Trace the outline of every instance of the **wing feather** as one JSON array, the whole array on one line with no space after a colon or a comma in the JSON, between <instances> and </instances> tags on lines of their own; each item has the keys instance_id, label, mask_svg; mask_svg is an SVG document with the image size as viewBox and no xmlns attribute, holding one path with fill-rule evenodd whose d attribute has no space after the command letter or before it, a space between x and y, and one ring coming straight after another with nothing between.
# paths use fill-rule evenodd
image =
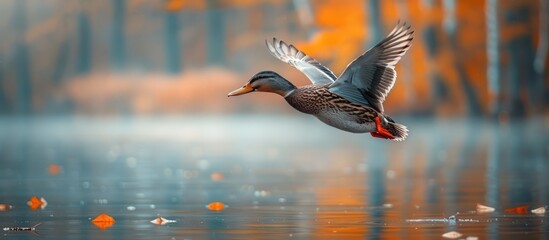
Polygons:
<instances>
[{"instance_id":1,"label":"wing feather","mask_svg":"<svg viewBox=\"0 0 549 240\"><path fill-rule=\"evenodd\" d=\"M352 96L356 99L357 92L361 93L364 97L364 101L354 101L360 104L366 104L372 106L380 112L384 112L382 104L389 92L392 88L396 80L397 74L393 67L397 63L410 47L414 32L409 24L403 23L399 23L385 38L372 48L350 63L342 74L330 87L331 91L343 97ZM355 87L340 87L349 84Z\"/></svg>"},{"instance_id":2,"label":"wing feather","mask_svg":"<svg viewBox=\"0 0 549 240\"><path fill-rule=\"evenodd\" d=\"M296 68L305 74L314 85L321 84L333 83L337 77L336 77L332 71L304 53L291 44L288 44L283 41L274 38L270 41L266 40L266 44L268 48L270 53L275 57L284 62L287 63Z\"/></svg>"}]
</instances>

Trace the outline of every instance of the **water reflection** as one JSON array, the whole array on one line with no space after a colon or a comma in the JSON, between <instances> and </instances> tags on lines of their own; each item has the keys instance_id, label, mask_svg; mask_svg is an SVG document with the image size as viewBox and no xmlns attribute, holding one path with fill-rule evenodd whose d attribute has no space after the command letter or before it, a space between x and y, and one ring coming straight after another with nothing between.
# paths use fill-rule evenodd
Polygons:
<instances>
[{"instance_id":1,"label":"water reflection","mask_svg":"<svg viewBox=\"0 0 549 240\"><path fill-rule=\"evenodd\" d=\"M500 180L499 174L500 170L500 161L501 157L500 153L501 139L502 135L498 128L494 128L490 130L493 137L489 144L487 160L486 179L486 194L485 198L488 205L494 208L501 209L501 205L499 204L500 188L499 180ZM489 239L497 239L497 235L499 231L498 226L495 221L493 221L488 223ZM489 214L493 217L498 216L494 213Z\"/></svg>"},{"instance_id":2,"label":"water reflection","mask_svg":"<svg viewBox=\"0 0 549 240\"><path fill-rule=\"evenodd\" d=\"M0 171L0 202L14 205L13 210L0 212L0 227L31 226L40 221L40 238L55 239L67 237L133 239L166 237L185 238L265 238L269 239L292 238L355 238L378 239L382 238L413 239L438 238L445 232L457 231L467 236L496 239L522 235L524 231L537 238L547 237L547 217L528 214L507 214L504 209L527 204L531 209L547 205L549 184L544 175L549 170L548 155L547 123L535 120L514 124L498 125L477 121L406 121L412 130L410 139L403 143L381 141L364 135L347 134L306 119L260 117L238 118L204 118L196 119L122 120L66 120L16 121L3 119L0 125L0 154L2 167ZM100 230L88 221L103 212L115 217L116 222L111 228ZM44 196L50 204L43 210L31 211L25 204L31 195ZM163 226L152 225L149 221L161 215L178 222ZM487 214L475 214L476 202L492 206L497 211ZM33 234L4 232L6 239L34 239ZM229 206L221 211L210 211L204 206L217 200ZM58 164L62 169L58 175L50 175L47 169L50 164ZM455 224L443 220L459 212ZM223 174L223 179L212 180L212 173Z\"/></svg>"}]
</instances>

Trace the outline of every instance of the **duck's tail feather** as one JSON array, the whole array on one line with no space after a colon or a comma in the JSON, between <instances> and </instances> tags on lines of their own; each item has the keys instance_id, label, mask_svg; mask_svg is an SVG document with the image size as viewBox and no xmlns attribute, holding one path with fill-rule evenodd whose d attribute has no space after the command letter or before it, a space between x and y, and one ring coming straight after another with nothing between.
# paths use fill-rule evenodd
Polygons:
<instances>
[{"instance_id":1,"label":"duck's tail feather","mask_svg":"<svg viewBox=\"0 0 549 240\"><path fill-rule=\"evenodd\" d=\"M402 141L406 139L408 135L408 130L406 126L402 125L403 124L395 123L390 117L386 116L385 116L387 123L385 127L395 138L392 140L398 141Z\"/></svg>"}]
</instances>

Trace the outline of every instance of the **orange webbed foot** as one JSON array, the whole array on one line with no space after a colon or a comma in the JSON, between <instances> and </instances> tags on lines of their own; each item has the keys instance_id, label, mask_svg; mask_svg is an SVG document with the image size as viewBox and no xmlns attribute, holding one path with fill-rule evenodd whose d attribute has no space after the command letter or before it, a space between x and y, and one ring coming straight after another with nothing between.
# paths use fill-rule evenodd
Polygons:
<instances>
[{"instance_id":1,"label":"orange webbed foot","mask_svg":"<svg viewBox=\"0 0 549 240\"><path fill-rule=\"evenodd\" d=\"M376 132L370 132L371 136L373 137L387 139L389 138L385 135L380 134Z\"/></svg>"},{"instance_id":2,"label":"orange webbed foot","mask_svg":"<svg viewBox=\"0 0 549 240\"><path fill-rule=\"evenodd\" d=\"M393 135L381 125L381 121L379 117L380 116L376 117L375 118L376 128L377 132L371 132L371 135L374 137L388 139L393 139L395 138L394 135Z\"/></svg>"}]
</instances>

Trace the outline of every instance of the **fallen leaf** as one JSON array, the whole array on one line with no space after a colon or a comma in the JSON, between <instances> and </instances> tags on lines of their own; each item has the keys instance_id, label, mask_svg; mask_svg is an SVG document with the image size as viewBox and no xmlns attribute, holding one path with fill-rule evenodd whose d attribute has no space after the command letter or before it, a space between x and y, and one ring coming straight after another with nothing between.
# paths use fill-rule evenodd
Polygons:
<instances>
[{"instance_id":1,"label":"fallen leaf","mask_svg":"<svg viewBox=\"0 0 549 240\"><path fill-rule=\"evenodd\" d=\"M541 207L531 210L532 213L537 214L544 214L546 212L546 208L544 207Z\"/></svg>"},{"instance_id":2,"label":"fallen leaf","mask_svg":"<svg viewBox=\"0 0 549 240\"><path fill-rule=\"evenodd\" d=\"M211 203L206 206L209 210L214 211L220 211L224 209L225 207L225 205L221 202L213 202Z\"/></svg>"},{"instance_id":3,"label":"fallen leaf","mask_svg":"<svg viewBox=\"0 0 549 240\"><path fill-rule=\"evenodd\" d=\"M162 217L158 217L158 218L151 220L150 222L154 224L160 225L164 225L170 223L174 223L177 221L175 220L170 220Z\"/></svg>"},{"instance_id":4,"label":"fallen leaf","mask_svg":"<svg viewBox=\"0 0 549 240\"><path fill-rule=\"evenodd\" d=\"M478 204L477 202L476 208L478 213L490 213L495 211L495 208L484 205Z\"/></svg>"},{"instance_id":5,"label":"fallen leaf","mask_svg":"<svg viewBox=\"0 0 549 240\"><path fill-rule=\"evenodd\" d=\"M54 176L59 174L61 170L61 166L60 166L56 164L50 164L48 167L48 173L49 171L50 175L53 175Z\"/></svg>"},{"instance_id":6,"label":"fallen leaf","mask_svg":"<svg viewBox=\"0 0 549 240\"><path fill-rule=\"evenodd\" d=\"M211 174L211 180L214 181L220 181L224 179L224 175L222 173L218 172L215 172Z\"/></svg>"},{"instance_id":7,"label":"fallen leaf","mask_svg":"<svg viewBox=\"0 0 549 240\"><path fill-rule=\"evenodd\" d=\"M505 212L508 213L524 214L528 212L528 206L524 205L523 206L519 206L512 208L506 209Z\"/></svg>"},{"instance_id":8,"label":"fallen leaf","mask_svg":"<svg viewBox=\"0 0 549 240\"><path fill-rule=\"evenodd\" d=\"M41 196L40 200L42 203L42 205L40 207L42 210L45 209L48 204L48 202L42 197Z\"/></svg>"},{"instance_id":9,"label":"fallen leaf","mask_svg":"<svg viewBox=\"0 0 549 240\"><path fill-rule=\"evenodd\" d=\"M47 204L47 203L44 198L39 198L35 196L32 196L27 203L27 204L32 210L36 210L36 209L40 208L44 209Z\"/></svg>"},{"instance_id":10,"label":"fallen leaf","mask_svg":"<svg viewBox=\"0 0 549 240\"><path fill-rule=\"evenodd\" d=\"M110 227L115 223L115 219L112 217L108 215L103 213L104 214L101 214L92 220L92 223L98 227L102 229L105 229Z\"/></svg>"},{"instance_id":11,"label":"fallen leaf","mask_svg":"<svg viewBox=\"0 0 549 240\"><path fill-rule=\"evenodd\" d=\"M12 206L8 204L0 204L0 211L7 211L12 209Z\"/></svg>"},{"instance_id":12,"label":"fallen leaf","mask_svg":"<svg viewBox=\"0 0 549 240\"><path fill-rule=\"evenodd\" d=\"M461 237L462 235L461 233L454 231L449 231L451 232L444 233L442 236L442 237L452 239L456 239Z\"/></svg>"}]
</instances>

